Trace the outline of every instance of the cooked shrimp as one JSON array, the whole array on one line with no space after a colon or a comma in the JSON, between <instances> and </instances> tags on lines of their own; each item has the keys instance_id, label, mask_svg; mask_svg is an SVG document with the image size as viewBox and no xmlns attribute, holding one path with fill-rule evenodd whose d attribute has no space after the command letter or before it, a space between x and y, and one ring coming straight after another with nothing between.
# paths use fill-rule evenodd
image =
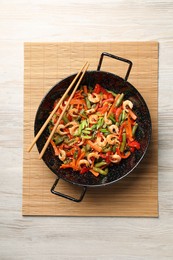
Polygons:
<instances>
[{"instance_id":1,"label":"cooked shrimp","mask_svg":"<svg viewBox=\"0 0 173 260\"><path fill-rule=\"evenodd\" d=\"M114 124L108 127L109 131L113 134L114 133L118 134L119 133L119 129L117 125Z\"/></svg>"},{"instance_id":2,"label":"cooked shrimp","mask_svg":"<svg viewBox=\"0 0 173 260\"><path fill-rule=\"evenodd\" d=\"M133 103L129 100L125 100L123 103L123 109L127 112L129 111L129 107L131 110L133 107Z\"/></svg>"},{"instance_id":3,"label":"cooked shrimp","mask_svg":"<svg viewBox=\"0 0 173 260\"><path fill-rule=\"evenodd\" d=\"M73 121L68 123L64 126L67 127L69 127L69 131L71 135L73 135L78 127L79 127L79 124L77 122Z\"/></svg>"},{"instance_id":4,"label":"cooked shrimp","mask_svg":"<svg viewBox=\"0 0 173 260\"><path fill-rule=\"evenodd\" d=\"M74 108L73 108L69 110L69 114L73 117L78 117L78 109Z\"/></svg>"},{"instance_id":5,"label":"cooked shrimp","mask_svg":"<svg viewBox=\"0 0 173 260\"><path fill-rule=\"evenodd\" d=\"M90 94L89 92L88 97L89 101L93 103L98 103L100 100L100 95L95 93Z\"/></svg>"},{"instance_id":6,"label":"cooked shrimp","mask_svg":"<svg viewBox=\"0 0 173 260\"><path fill-rule=\"evenodd\" d=\"M104 136L99 136L98 138L97 136L96 143L101 147L102 147L106 146L107 142L107 138Z\"/></svg>"},{"instance_id":7,"label":"cooked shrimp","mask_svg":"<svg viewBox=\"0 0 173 260\"><path fill-rule=\"evenodd\" d=\"M99 156L98 152L92 152L87 155L87 160L88 160L91 165L92 163L91 158L93 157L97 159L99 158Z\"/></svg>"},{"instance_id":8,"label":"cooked shrimp","mask_svg":"<svg viewBox=\"0 0 173 260\"><path fill-rule=\"evenodd\" d=\"M89 123L92 124L96 124L98 120L98 115L94 114L92 115L90 115L89 118Z\"/></svg>"},{"instance_id":9,"label":"cooked shrimp","mask_svg":"<svg viewBox=\"0 0 173 260\"><path fill-rule=\"evenodd\" d=\"M90 109L86 110L86 113L87 115L92 114L96 112L98 107L96 106L94 107L93 107Z\"/></svg>"},{"instance_id":10,"label":"cooked shrimp","mask_svg":"<svg viewBox=\"0 0 173 260\"><path fill-rule=\"evenodd\" d=\"M119 143L118 136L115 134L109 134L106 138L107 142L111 145L118 144Z\"/></svg>"},{"instance_id":11,"label":"cooked shrimp","mask_svg":"<svg viewBox=\"0 0 173 260\"><path fill-rule=\"evenodd\" d=\"M107 111L104 116L104 121L107 125L111 125L112 123L112 121L111 120L107 118Z\"/></svg>"},{"instance_id":12,"label":"cooked shrimp","mask_svg":"<svg viewBox=\"0 0 173 260\"><path fill-rule=\"evenodd\" d=\"M117 163L121 161L121 157L117 154L112 155L110 157L110 161L114 163Z\"/></svg>"},{"instance_id":13,"label":"cooked shrimp","mask_svg":"<svg viewBox=\"0 0 173 260\"><path fill-rule=\"evenodd\" d=\"M76 131L79 126L77 125L72 126L74 127L69 128L69 131L71 135L74 135Z\"/></svg>"},{"instance_id":14,"label":"cooked shrimp","mask_svg":"<svg viewBox=\"0 0 173 260\"><path fill-rule=\"evenodd\" d=\"M85 159L81 159L78 164L79 168L81 168L81 165L86 165L86 167L89 167L89 162Z\"/></svg>"},{"instance_id":15,"label":"cooked shrimp","mask_svg":"<svg viewBox=\"0 0 173 260\"><path fill-rule=\"evenodd\" d=\"M64 150L60 149L59 150L60 154L59 152L59 158L62 162L63 161L66 159L66 152Z\"/></svg>"},{"instance_id":16,"label":"cooked shrimp","mask_svg":"<svg viewBox=\"0 0 173 260\"><path fill-rule=\"evenodd\" d=\"M63 129L66 127L62 124L61 124L59 125L58 126L56 130L57 133L61 135L65 135L68 133L63 131Z\"/></svg>"},{"instance_id":17,"label":"cooked shrimp","mask_svg":"<svg viewBox=\"0 0 173 260\"><path fill-rule=\"evenodd\" d=\"M78 139L77 145L80 146L84 143L85 139L83 137L80 142Z\"/></svg>"}]
</instances>

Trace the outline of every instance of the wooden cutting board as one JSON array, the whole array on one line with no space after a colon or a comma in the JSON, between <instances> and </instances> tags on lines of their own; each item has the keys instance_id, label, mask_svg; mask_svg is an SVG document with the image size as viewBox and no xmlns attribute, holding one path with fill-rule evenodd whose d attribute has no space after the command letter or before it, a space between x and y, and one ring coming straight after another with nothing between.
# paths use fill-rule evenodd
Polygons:
<instances>
[{"instance_id":1,"label":"wooden cutting board","mask_svg":"<svg viewBox=\"0 0 173 260\"><path fill-rule=\"evenodd\" d=\"M98 42L62 42L60 43L25 43L24 46L24 150L23 163L23 198L22 215L61 216L123 216L158 217L158 42ZM153 131L152 132L152 140L147 153L145 157L137 168L127 177L116 183L103 188L89 188L82 202L76 203L52 194L50 190L56 178L56 177L47 167L42 160L38 160L38 153L36 145L30 153L26 151L34 137L33 130L34 120L37 108L43 97L51 87L60 80L78 71L85 61L89 61L90 65L90 70L96 70L99 59L102 52L108 52L129 59L133 62L132 70L128 81L137 88L144 98L149 108L151 114ZM121 62L105 58L101 70L112 72L124 78L127 66ZM78 197L82 189L61 180L56 189L64 193L73 196Z\"/></svg>"}]
</instances>

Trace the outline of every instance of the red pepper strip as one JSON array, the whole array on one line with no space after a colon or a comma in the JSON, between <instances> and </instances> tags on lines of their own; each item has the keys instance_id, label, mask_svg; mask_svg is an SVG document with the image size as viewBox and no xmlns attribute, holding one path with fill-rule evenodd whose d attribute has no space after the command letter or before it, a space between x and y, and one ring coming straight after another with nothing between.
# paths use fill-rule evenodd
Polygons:
<instances>
[{"instance_id":1,"label":"red pepper strip","mask_svg":"<svg viewBox=\"0 0 173 260\"><path fill-rule=\"evenodd\" d=\"M72 168L74 170L78 170L78 168L76 166L76 160L73 158L71 162L68 164L63 164L59 167L61 168L65 168L63 169L68 168Z\"/></svg>"},{"instance_id":2,"label":"red pepper strip","mask_svg":"<svg viewBox=\"0 0 173 260\"><path fill-rule=\"evenodd\" d=\"M132 152L132 154L135 150L135 148L134 147L130 147L130 152Z\"/></svg>"},{"instance_id":3,"label":"red pepper strip","mask_svg":"<svg viewBox=\"0 0 173 260\"><path fill-rule=\"evenodd\" d=\"M132 132L131 121L129 117L128 116L127 124L125 128L126 130L127 138L131 141L135 140L134 139L132 136Z\"/></svg>"},{"instance_id":4,"label":"red pepper strip","mask_svg":"<svg viewBox=\"0 0 173 260\"><path fill-rule=\"evenodd\" d=\"M123 138L122 137L123 129L127 126L125 125L127 124L125 120L121 125L120 127L119 134L119 139Z\"/></svg>"},{"instance_id":5,"label":"red pepper strip","mask_svg":"<svg viewBox=\"0 0 173 260\"><path fill-rule=\"evenodd\" d=\"M112 103L114 100L114 98L107 98L102 101L104 104L105 102Z\"/></svg>"},{"instance_id":6,"label":"red pepper strip","mask_svg":"<svg viewBox=\"0 0 173 260\"><path fill-rule=\"evenodd\" d=\"M101 86L98 84L96 84L94 89L93 92L94 93L99 94L101 90Z\"/></svg>"},{"instance_id":7,"label":"red pepper strip","mask_svg":"<svg viewBox=\"0 0 173 260\"><path fill-rule=\"evenodd\" d=\"M100 92L101 92L107 96L109 94L105 88L101 87Z\"/></svg>"},{"instance_id":8,"label":"red pepper strip","mask_svg":"<svg viewBox=\"0 0 173 260\"><path fill-rule=\"evenodd\" d=\"M106 154L106 158L105 159L106 163L110 164L108 163L112 162L110 160L110 155L113 153L110 151L109 150Z\"/></svg>"},{"instance_id":9,"label":"red pepper strip","mask_svg":"<svg viewBox=\"0 0 173 260\"><path fill-rule=\"evenodd\" d=\"M84 166L83 168L82 166L82 169L80 171L81 174L85 174L84 173L89 171L89 169L88 168Z\"/></svg>"},{"instance_id":10,"label":"red pepper strip","mask_svg":"<svg viewBox=\"0 0 173 260\"><path fill-rule=\"evenodd\" d=\"M107 104L106 104L102 107L97 109L97 111L101 113L102 114L104 114L108 109L109 105Z\"/></svg>"},{"instance_id":11,"label":"red pepper strip","mask_svg":"<svg viewBox=\"0 0 173 260\"><path fill-rule=\"evenodd\" d=\"M119 120L119 117L122 111L122 107L118 107L116 110L115 114L116 122L120 121Z\"/></svg>"},{"instance_id":12,"label":"red pepper strip","mask_svg":"<svg viewBox=\"0 0 173 260\"><path fill-rule=\"evenodd\" d=\"M53 140L51 138L50 142L54 150L54 152L56 156L59 155L59 150Z\"/></svg>"},{"instance_id":13,"label":"red pepper strip","mask_svg":"<svg viewBox=\"0 0 173 260\"><path fill-rule=\"evenodd\" d=\"M101 153L99 154L101 158L105 159L105 160L108 165L111 161L110 160L110 156L112 153L113 152L109 151L105 154Z\"/></svg>"},{"instance_id":14,"label":"red pepper strip","mask_svg":"<svg viewBox=\"0 0 173 260\"><path fill-rule=\"evenodd\" d=\"M72 156L74 154L75 150L73 147L72 149L67 151L66 154L68 156Z\"/></svg>"},{"instance_id":15,"label":"red pepper strip","mask_svg":"<svg viewBox=\"0 0 173 260\"><path fill-rule=\"evenodd\" d=\"M136 148L138 151L140 148L140 143L136 141L131 141L133 142L128 142L128 146L134 148Z\"/></svg>"}]
</instances>

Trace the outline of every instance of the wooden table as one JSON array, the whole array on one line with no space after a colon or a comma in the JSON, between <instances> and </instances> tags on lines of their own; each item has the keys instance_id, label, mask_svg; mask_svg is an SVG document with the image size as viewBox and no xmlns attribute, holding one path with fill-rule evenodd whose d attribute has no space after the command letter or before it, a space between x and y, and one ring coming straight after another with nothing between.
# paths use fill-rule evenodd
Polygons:
<instances>
[{"instance_id":1,"label":"wooden table","mask_svg":"<svg viewBox=\"0 0 173 260\"><path fill-rule=\"evenodd\" d=\"M171 0L163 1L159 0L155 1L116 1L107 0L83 1L76 0L56 1L51 0L47 1L24 1L18 0L12 1L1 1L0 16L0 63L1 67L0 80L0 114L1 118L0 131L0 158L1 168L0 191L0 259L75 259L107 260L118 259L173 259L173 223L172 219L173 207L173 165L172 155L173 107L172 103L173 97L172 85L173 77L173 4ZM22 205L22 188L23 122L23 72L24 68L23 43L32 41L37 42L47 41L51 42L72 41L151 41L159 41L159 142L159 218L151 218L77 217L22 217L21 209Z\"/></svg>"}]
</instances>

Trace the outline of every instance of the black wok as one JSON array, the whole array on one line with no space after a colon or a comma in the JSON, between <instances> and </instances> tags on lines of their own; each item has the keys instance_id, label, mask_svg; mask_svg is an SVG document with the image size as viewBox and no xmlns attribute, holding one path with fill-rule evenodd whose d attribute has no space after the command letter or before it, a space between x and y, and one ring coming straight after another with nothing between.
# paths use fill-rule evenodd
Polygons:
<instances>
[{"instance_id":1,"label":"black wok","mask_svg":"<svg viewBox=\"0 0 173 260\"><path fill-rule=\"evenodd\" d=\"M151 117L147 106L143 98L136 88L127 81L132 65L131 61L116 56L108 53L102 53L100 59L98 67L96 71L87 71L80 85L89 85L94 87L97 82L106 89L111 90L117 93L123 93L125 94L124 98L132 101L134 105L133 109L138 118L138 128L136 134L136 140L140 142L141 148L130 155L130 157L121 161L118 165L109 166L109 171L107 176L100 175L96 177L91 173L89 172L82 174L75 172L71 169L59 169L61 162L55 155L51 145L49 145L43 156L43 160L50 170L55 173L57 177L50 191L55 194L77 202L82 200L86 191L87 187L99 187L112 184L120 180L129 174L137 166L144 156L147 150L151 137ZM36 135L51 112L54 101L59 97L61 97L76 75L76 73L60 81L46 94L38 108L35 119L34 131ZM102 62L104 56L105 56L125 62L129 64L125 79L122 78L114 74L100 70ZM72 184L81 186L83 188L80 198L74 198L56 191L55 188L60 178ZM41 151L49 134L46 128L43 133L36 143L39 153Z\"/></svg>"}]
</instances>

